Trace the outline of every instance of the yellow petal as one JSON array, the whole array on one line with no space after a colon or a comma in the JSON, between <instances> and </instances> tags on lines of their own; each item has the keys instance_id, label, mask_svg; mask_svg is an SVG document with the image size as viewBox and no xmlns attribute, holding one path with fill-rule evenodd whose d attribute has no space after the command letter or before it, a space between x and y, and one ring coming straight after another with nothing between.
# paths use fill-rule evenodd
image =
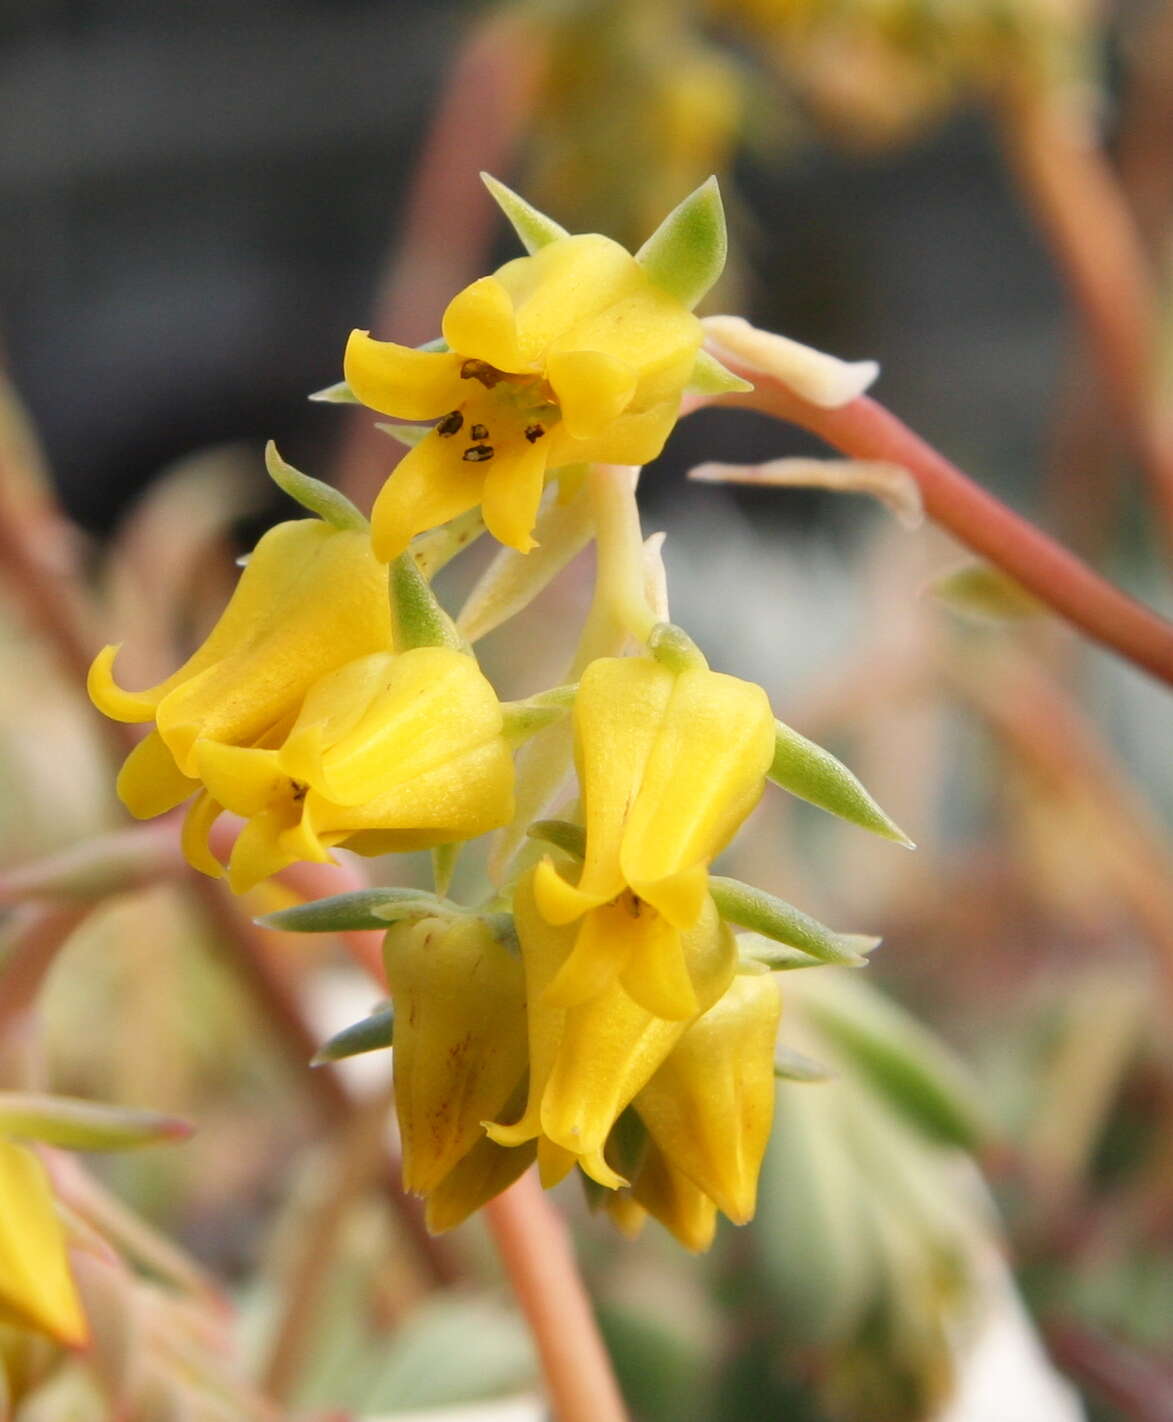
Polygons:
<instances>
[{"instance_id":1,"label":"yellow petal","mask_svg":"<svg viewBox=\"0 0 1173 1422\"><path fill-rule=\"evenodd\" d=\"M576 440L561 422L551 432L547 456L549 467L556 468L569 464L597 462L637 465L645 464L658 457L679 416L679 398L674 398L646 410L625 412L590 439Z\"/></svg>"},{"instance_id":2,"label":"yellow petal","mask_svg":"<svg viewBox=\"0 0 1173 1422\"><path fill-rule=\"evenodd\" d=\"M696 1254L710 1249L715 1236L717 1208L714 1202L685 1175L670 1164L653 1144L649 1149L631 1190L636 1202L668 1229L683 1246Z\"/></svg>"},{"instance_id":3,"label":"yellow petal","mask_svg":"<svg viewBox=\"0 0 1173 1422\"><path fill-rule=\"evenodd\" d=\"M157 732L153 731L130 752L117 777L116 788L120 800L135 818L146 819L165 813L184 801L199 788L200 782L181 773L175 763L174 757Z\"/></svg>"},{"instance_id":4,"label":"yellow petal","mask_svg":"<svg viewBox=\"0 0 1173 1422\"><path fill-rule=\"evenodd\" d=\"M222 877L224 871L222 866L212 853L208 838L212 826L224 810L206 791L200 793L192 803L185 817L181 834L181 849L188 863L194 868L212 878Z\"/></svg>"},{"instance_id":5,"label":"yellow petal","mask_svg":"<svg viewBox=\"0 0 1173 1422\"><path fill-rule=\"evenodd\" d=\"M701 668L680 672L624 831L621 854L622 873L640 895L658 906L663 898L664 912L680 920L699 899L699 871L725 845L760 797L774 750L773 715L761 687Z\"/></svg>"},{"instance_id":6,"label":"yellow petal","mask_svg":"<svg viewBox=\"0 0 1173 1422\"><path fill-rule=\"evenodd\" d=\"M391 635L385 571L374 558L366 532L336 529L313 518L279 525L260 540L223 615L198 653L151 694L160 694L156 715L158 729L184 774L196 774L194 743L200 738L251 746L295 708L308 688L324 673L353 658L391 647Z\"/></svg>"},{"instance_id":7,"label":"yellow petal","mask_svg":"<svg viewBox=\"0 0 1173 1422\"><path fill-rule=\"evenodd\" d=\"M620 974L620 985L639 1004L656 1015L671 1020L692 1019L700 1010L700 1004L686 962L682 932L646 903L641 913L641 930L632 945L632 951Z\"/></svg>"},{"instance_id":8,"label":"yellow petal","mask_svg":"<svg viewBox=\"0 0 1173 1422\"><path fill-rule=\"evenodd\" d=\"M499 371L523 373L527 368L519 349L513 300L505 286L493 275L475 281L449 302L442 321L443 336L452 351L466 357L482 360Z\"/></svg>"},{"instance_id":9,"label":"yellow petal","mask_svg":"<svg viewBox=\"0 0 1173 1422\"><path fill-rule=\"evenodd\" d=\"M200 778L213 799L230 812L246 817L259 814L284 792L288 796L294 788L279 766L277 751L228 745L213 741L198 741L195 746L196 764Z\"/></svg>"},{"instance_id":10,"label":"yellow petal","mask_svg":"<svg viewBox=\"0 0 1173 1422\"><path fill-rule=\"evenodd\" d=\"M376 557L388 563L401 554L416 534L439 526L480 503L487 471L484 464L464 461L461 456L463 449L458 450L433 431L403 458L384 484L374 503L371 518L372 542Z\"/></svg>"},{"instance_id":11,"label":"yellow petal","mask_svg":"<svg viewBox=\"0 0 1173 1422\"><path fill-rule=\"evenodd\" d=\"M65 1346L78 1347L86 1342L88 1329L68 1266L65 1232L57 1214L48 1177L42 1164L29 1149L0 1138L0 1321L46 1333Z\"/></svg>"},{"instance_id":12,"label":"yellow petal","mask_svg":"<svg viewBox=\"0 0 1173 1422\"><path fill-rule=\"evenodd\" d=\"M536 1143L530 1141L515 1149L506 1149L482 1137L427 1196L425 1220L429 1232L437 1234L455 1227L481 1206L507 1189L534 1161L537 1151Z\"/></svg>"},{"instance_id":13,"label":"yellow petal","mask_svg":"<svg viewBox=\"0 0 1173 1422\"><path fill-rule=\"evenodd\" d=\"M380 412L406 420L431 420L446 414L460 402L460 356L450 352L427 352L372 339L368 332L355 330L350 334L344 358L344 375L349 386L360 403Z\"/></svg>"},{"instance_id":14,"label":"yellow petal","mask_svg":"<svg viewBox=\"0 0 1173 1422\"><path fill-rule=\"evenodd\" d=\"M551 354L547 363L548 378L557 398L567 432L575 439L586 440L603 434L629 404L637 386L637 372L626 360L611 352L591 350L571 350Z\"/></svg>"},{"instance_id":15,"label":"yellow petal","mask_svg":"<svg viewBox=\"0 0 1173 1422\"><path fill-rule=\"evenodd\" d=\"M532 534L541 499L547 465L548 448L543 440L530 442L523 437L498 445L494 459L488 463L482 494L484 520L487 528L498 541L523 553L536 546Z\"/></svg>"},{"instance_id":16,"label":"yellow petal","mask_svg":"<svg viewBox=\"0 0 1173 1422\"><path fill-rule=\"evenodd\" d=\"M113 676L113 665L122 644L105 646L95 658L87 673L87 692L94 705L105 715L114 720L127 723L138 723L152 721L160 695L160 688L141 692L129 692L118 685Z\"/></svg>"},{"instance_id":17,"label":"yellow petal","mask_svg":"<svg viewBox=\"0 0 1173 1422\"><path fill-rule=\"evenodd\" d=\"M552 1189L564 1179L574 1167L578 1160L574 1152L561 1147L543 1135L537 1141L537 1156L540 1181L543 1189Z\"/></svg>"},{"instance_id":18,"label":"yellow petal","mask_svg":"<svg viewBox=\"0 0 1173 1422\"><path fill-rule=\"evenodd\" d=\"M560 926L572 923L585 913L607 901L610 896L606 894L589 894L569 884L554 866L548 857L542 860L537 867L533 882L534 897L540 913L547 923Z\"/></svg>"},{"instance_id":19,"label":"yellow petal","mask_svg":"<svg viewBox=\"0 0 1173 1422\"><path fill-rule=\"evenodd\" d=\"M228 863L229 884L234 893L242 894L299 859L329 862L330 856L326 849L315 843L287 847L282 837L297 825L301 813L293 815L283 808L264 811L249 819L235 841Z\"/></svg>"},{"instance_id":20,"label":"yellow petal","mask_svg":"<svg viewBox=\"0 0 1173 1422\"><path fill-rule=\"evenodd\" d=\"M735 976L721 1000L687 1029L665 1062L635 1099L635 1106L660 1151L735 1223L746 1223L754 1213L758 1176L773 1119L774 1057L781 1004L777 982L769 975Z\"/></svg>"},{"instance_id":21,"label":"yellow petal","mask_svg":"<svg viewBox=\"0 0 1173 1422\"><path fill-rule=\"evenodd\" d=\"M647 930L647 922L634 917L630 908L630 896L624 895L619 904L612 903L590 910L582 920L572 952L545 991L544 1002L553 1008L571 1008L588 1001L610 987L623 969Z\"/></svg>"}]
</instances>

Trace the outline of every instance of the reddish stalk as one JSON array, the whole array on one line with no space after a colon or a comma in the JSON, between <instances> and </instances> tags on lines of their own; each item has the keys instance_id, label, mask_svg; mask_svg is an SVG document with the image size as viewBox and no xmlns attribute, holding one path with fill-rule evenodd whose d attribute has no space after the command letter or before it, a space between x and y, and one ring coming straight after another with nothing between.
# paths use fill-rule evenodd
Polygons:
<instances>
[{"instance_id":1,"label":"reddish stalk","mask_svg":"<svg viewBox=\"0 0 1173 1422\"><path fill-rule=\"evenodd\" d=\"M1010 575L1063 618L1092 639L1173 686L1173 624L1119 590L1051 538L987 493L877 402L863 396L838 409L819 408L800 398L780 381L718 350L721 360L756 385L752 392L721 397L719 404L751 408L801 426L852 458L893 462L905 468L918 483L927 515L976 553Z\"/></svg>"},{"instance_id":2,"label":"reddish stalk","mask_svg":"<svg viewBox=\"0 0 1173 1422\"><path fill-rule=\"evenodd\" d=\"M1121 187L1101 152L1083 104L1020 87L1003 96L1001 132L1007 158L1066 284L1109 402L1150 482L1154 506L1169 544L1173 547L1173 432L1160 415L1156 389L1158 300L1141 237Z\"/></svg>"},{"instance_id":3,"label":"reddish stalk","mask_svg":"<svg viewBox=\"0 0 1173 1422\"><path fill-rule=\"evenodd\" d=\"M628 1415L578 1269L568 1228L531 1171L485 1207L488 1224L537 1344L556 1422L626 1422Z\"/></svg>"}]
</instances>

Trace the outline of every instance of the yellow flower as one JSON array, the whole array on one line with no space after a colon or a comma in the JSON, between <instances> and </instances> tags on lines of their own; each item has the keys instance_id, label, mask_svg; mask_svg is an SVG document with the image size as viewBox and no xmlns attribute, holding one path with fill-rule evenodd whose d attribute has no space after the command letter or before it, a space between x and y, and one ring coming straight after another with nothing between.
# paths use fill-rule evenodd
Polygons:
<instances>
[{"instance_id":1,"label":"yellow flower","mask_svg":"<svg viewBox=\"0 0 1173 1422\"><path fill-rule=\"evenodd\" d=\"M499 942L484 919L472 917L452 921L435 918L392 926L385 939L384 958L388 983L396 1009L393 1052L395 1095L403 1153L403 1177L406 1190L421 1194L431 1193L483 1137L482 1121L499 1113L518 1089L526 1070L526 1046L524 973L519 957ZM493 1177L500 1162L490 1159L482 1163Z\"/></svg>"},{"instance_id":2,"label":"yellow flower","mask_svg":"<svg viewBox=\"0 0 1173 1422\"><path fill-rule=\"evenodd\" d=\"M230 884L239 893L296 860L328 861L330 848L341 845L365 855L425 848L471 838L506 823L513 814L513 763L504 735L501 704L472 657L445 647L420 647L398 654L379 652L355 660L322 677L310 688L296 717L274 746L241 747L209 739L198 742L195 769L205 789L194 805L185 828L184 849L192 863L212 875L221 871L206 845L209 827L223 808L248 820L235 843L229 863Z\"/></svg>"},{"instance_id":3,"label":"yellow flower","mask_svg":"<svg viewBox=\"0 0 1173 1422\"><path fill-rule=\"evenodd\" d=\"M404 550L412 537L481 503L487 528L503 543L527 552L547 470L590 460L641 465L658 455L677 417L680 397L695 365L702 338L701 324L678 298L653 283L646 268L616 242L596 234L561 237L470 285L450 302L441 324L447 351L423 351L374 340L364 331L351 334L344 361L345 378L359 402L405 420L439 421L398 466L377 498L371 517L376 556L388 562Z\"/></svg>"},{"instance_id":4,"label":"yellow flower","mask_svg":"<svg viewBox=\"0 0 1173 1422\"><path fill-rule=\"evenodd\" d=\"M323 521L312 519L282 523L261 538L225 611L204 644L181 668L155 687L139 692L126 691L113 680L113 666L118 646L105 647L91 667L87 687L96 706L113 720L155 723L156 729L130 754L118 778L118 794L134 816L146 819L175 807L199 788L199 746L209 741L239 746L256 745L278 725L292 721L308 688L324 674L353 659L392 646L386 574L371 554L368 534L358 530L340 530Z\"/></svg>"},{"instance_id":5,"label":"yellow flower","mask_svg":"<svg viewBox=\"0 0 1173 1422\"><path fill-rule=\"evenodd\" d=\"M667 1158L652 1140L648 1146L631 1188L631 1201L658 1220L686 1248L696 1254L709 1250L715 1236L717 1208L713 1200Z\"/></svg>"},{"instance_id":6,"label":"yellow flower","mask_svg":"<svg viewBox=\"0 0 1173 1422\"><path fill-rule=\"evenodd\" d=\"M548 1003L566 1008L585 1003L617 982L644 1009L666 1019L684 1020L704 1010L684 949L683 935L697 926L707 903L708 863L728 841L759 799L775 748L774 720L766 695L758 686L700 667L677 672L647 657L596 660L584 672L574 705L576 756L586 818L586 857L577 886L570 885L547 859L539 866L533 887L538 909L549 924L562 925L581 919L575 948L547 990Z\"/></svg>"},{"instance_id":7,"label":"yellow flower","mask_svg":"<svg viewBox=\"0 0 1173 1422\"><path fill-rule=\"evenodd\" d=\"M754 1214L758 1176L773 1119L775 1046L782 1004L777 983L770 975L737 975L719 1001L687 1028L673 1050L632 1103L668 1165L694 1185L736 1224L746 1223Z\"/></svg>"},{"instance_id":8,"label":"yellow flower","mask_svg":"<svg viewBox=\"0 0 1173 1422\"><path fill-rule=\"evenodd\" d=\"M604 1147L616 1119L657 1070L685 1030L686 1022L657 1016L638 1004L615 981L584 1003L568 1009L551 1003L548 987L574 950L574 928L551 926L539 912L535 900L535 881L532 872L520 881L515 892L514 915L525 968L529 1048L529 1094L524 1114L515 1124L488 1124L488 1135L500 1145L514 1147L536 1138L544 1185L554 1184L577 1163L597 1182L613 1190L626 1182L604 1158ZM736 963L736 944L728 927L720 921L711 900L706 898L696 924L684 938L707 1007L720 996L732 978Z\"/></svg>"},{"instance_id":9,"label":"yellow flower","mask_svg":"<svg viewBox=\"0 0 1173 1422\"><path fill-rule=\"evenodd\" d=\"M69 1269L65 1237L46 1172L31 1150L0 1138L0 1322L43 1332L66 1346L82 1346L89 1332Z\"/></svg>"}]
</instances>

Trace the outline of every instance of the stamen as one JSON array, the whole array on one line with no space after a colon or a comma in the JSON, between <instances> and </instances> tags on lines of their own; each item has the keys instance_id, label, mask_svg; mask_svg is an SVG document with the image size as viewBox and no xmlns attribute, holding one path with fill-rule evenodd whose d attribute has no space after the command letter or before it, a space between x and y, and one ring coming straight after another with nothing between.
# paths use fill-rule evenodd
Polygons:
<instances>
[{"instance_id":1,"label":"stamen","mask_svg":"<svg viewBox=\"0 0 1173 1422\"><path fill-rule=\"evenodd\" d=\"M483 462L492 458L495 452L492 446L481 443L465 449L462 456L463 460L469 462Z\"/></svg>"},{"instance_id":2,"label":"stamen","mask_svg":"<svg viewBox=\"0 0 1173 1422\"><path fill-rule=\"evenodd\" d=\"M525 437L532 445L546 433L545 428L541 423L534 423L526 427L524 431Z\"/></svg>"},{"instance_id":3,"label":"stamen","mask_svg":"<svg viewBox=\"0 0 1173 1422\"><path fill-rule=\"evenodd\" d=\"M309 788L307 784L299 782L295 780L291 780L292 792L292 799L296 802L303 800Z\"/></svg>"},{"instance_id":4,"label":"stamen","mask_svg":"<svg viewBox=\"0 0 1173 1422\"><path fill-rule=\"evenodd\" d=\"M475 424L471 426L470 433L471 438L478 441L488 440L489 434L488 428L482 424Z\"/></svg>"},{"instance_id":5,"label":"stamen","mask_svg":"<svg viewBox=\"0 0 1173 1422\"><path fill-rule=\"evenodd\" d=\"M503 379L502 373L485 361L477 359L466 359L462 364L460 372L462 379L476 379L488 389L492 388Z\"/></svg>"},{"instance_id":6,"label":"stamen","mask_svg":"<svg viewBox=\"0 0 1173 1422\"><path fill-rule=\"evenodd\" d=\"M458 410L454 410L442 418L435 427L437 434L443 437L449 437L455 435L462 427L464 422L462 413Z\"/></svg>"}]
</instances>

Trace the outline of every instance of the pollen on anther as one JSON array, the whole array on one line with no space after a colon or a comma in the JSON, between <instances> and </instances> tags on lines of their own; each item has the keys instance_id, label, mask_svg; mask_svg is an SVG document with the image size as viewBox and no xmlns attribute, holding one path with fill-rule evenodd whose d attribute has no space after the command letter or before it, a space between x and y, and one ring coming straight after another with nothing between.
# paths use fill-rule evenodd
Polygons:
<instances>
[{"instance_id":1,"label":"pollen on anther","mask_svg":"<svg viewBox=\"0 0 1173 1422\"><path fill-rule=\"evenodd\" d=\"M472 358L463 361L460 370L461 379L476 379L488 389L493 388L503 378L501 372L483 360Z\"/></svg>"},{"instance_id":2,"label":"pollen on anther","mask_svg":"<svg viewBox=\"0 0 1173 1422\"><path fill-rule=\"evenodd\" d=\"M469 447L463 452L462 459L467 462L483 462L493 458L494 450L492 446L483 443Z\"/></svg>"},{"instance_id":3,"label":"pollen on anther","mask_svg":"<svg viewBox=\"0 0 1173 1422\"><path fill-rule=\"evenodd\" d=\"M539 423L534 423L526 427L524 431L525 437L530 444L534 443L546 433L544 426Z\"/></svg>"},{"instance_id":4,"label":"pollen on anther","mask_svg":"<svg viewBox=\"0 0 1173 1422\"><path fill-rule=\"evenodd\" d=\"M459 432L464 423L462 413L458 410L454 410L442 418L435 427L437 434L443 437L450 437Z\"/></svg>"},{"instance_id":5,"label":"pollen on anther","mask_svg":"<svg viewBox=\"0 0 1173 1422\"><path fill-rule=\"evenodd\" d=\"M469 433L472 439L478 441L484 441L488 439L489 435L488 428L483 424L478 423L471 426Z\"/></svg>"}]
</instances>

